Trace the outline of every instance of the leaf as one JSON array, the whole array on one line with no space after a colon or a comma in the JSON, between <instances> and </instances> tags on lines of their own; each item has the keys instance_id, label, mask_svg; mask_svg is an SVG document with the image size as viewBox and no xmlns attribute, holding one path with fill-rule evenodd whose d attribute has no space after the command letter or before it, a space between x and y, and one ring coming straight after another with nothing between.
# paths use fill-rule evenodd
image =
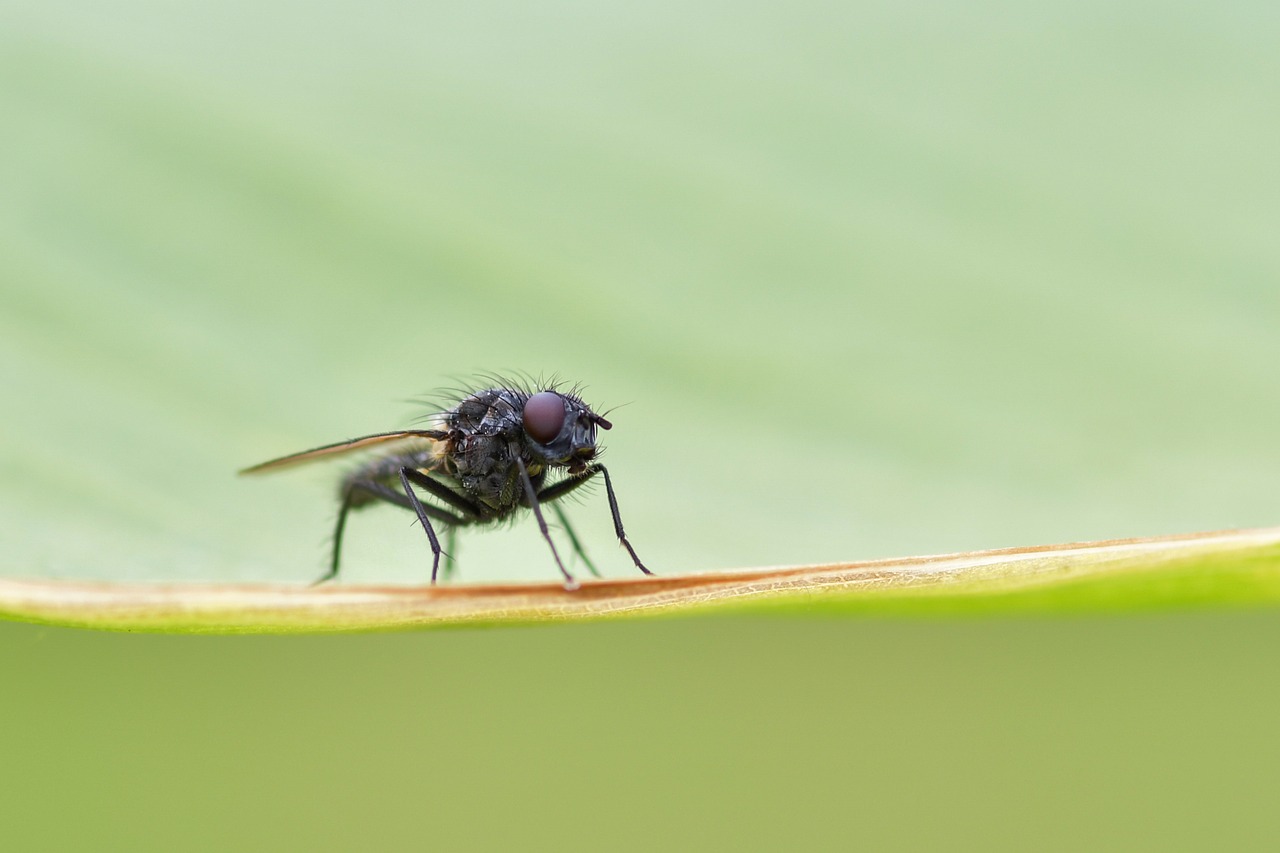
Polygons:
<instances>
[{"instance_id":1,"label":"leaf","mask_svg":"<svg viewBox=\"0 0 1280 853\"><path fill-rule=\"evenodd\" d=\"M189 633L289 633L363 631L468 625L503 625L731 611L804 613L901 614L1128 611L1175 606L1223 604L1273 604L1280 601L1280 528L1008 549L893 560L586 582L574 592L552 583L409 588L337 585L318 588L266 585L129 584L0 580L0 615L8 619L114 630Z\"/></svg>"},{"instance_id":2,"label":"leaf","mask_svg":"<svg viewBox=\"0 0 1280 853\"><path fill-rule=\"evenodd\" d=\"M1271 183L1258 179L1280 112L1266 110L1277 52L1257 47L1255 26L1205 46L1195 91L1240 93L1188 103L1185 85L1161 90L1146 73L1117 86L1116 68L1083 59L1114 48L1095 26L1078 25L1071 72L1049 62L1024 81L1025 45L1016 39L974 65L948 26L925 34L911 16L841 31L839 51L778 37L771 22L736 16L731 39L702 26L671 42L655 75L650 27L617 27L607 16L576 19L560 50L539 49L523 26L491 27L467 8L406 7L388 21L318 16L315 28L266 27L250 45L242 28L95 11L28 3L29 13L0 32L0 113L7 118L0 213L0 576L129 582L307 582L324 571L341 461L250 481L233 475L246 465L345 438L413 426L426 409L400 401L482 370L516 368L589 384L588 402L617 410L607 449L627 527L646 562L663 574L728 566L817 564L839 559L1273 524L1280 395L1273 394L1280 243L1270 237ZM373 508L351 524L343 575L350 582L420 582L426 542L399 510ZM552 580L555 567L529 518L507 531L464 531L458 569L467 580ZM606 574L626 575L602 494L571 508L578 535ZM1228 21L1183 21L1187 40ZM867 74L867 58L908 57ZM1245 46L1258 73L1237 74Z\"/></svg>"}]
</instances>

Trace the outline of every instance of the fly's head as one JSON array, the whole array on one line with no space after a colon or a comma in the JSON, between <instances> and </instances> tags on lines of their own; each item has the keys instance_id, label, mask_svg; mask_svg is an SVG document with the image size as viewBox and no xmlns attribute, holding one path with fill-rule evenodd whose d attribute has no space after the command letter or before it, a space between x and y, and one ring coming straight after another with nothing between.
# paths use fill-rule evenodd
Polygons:
<instances>
[{"instance_id":1,"label":"fly's head","mask_svg":"<svg viewBox=\"0 0 1280 853\"><path fill-rule=\"evenodd\" d=\"M544 458L548 465L567 468L571 474L581 473L594 460L598 452L596 441L597 428L610 429L612 423L595 413L584 403L573 396L546 390L530 395L523 406L522 423L529 445L534 452Z\"/></svg>"}]
</instances>

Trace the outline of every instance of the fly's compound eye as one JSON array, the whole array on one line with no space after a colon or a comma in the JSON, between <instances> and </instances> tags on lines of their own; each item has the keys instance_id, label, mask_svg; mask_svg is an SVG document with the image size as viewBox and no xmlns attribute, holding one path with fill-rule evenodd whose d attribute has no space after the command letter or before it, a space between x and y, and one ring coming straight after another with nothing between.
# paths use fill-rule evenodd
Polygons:
<instances>
[{"instance_id":1,"label":"fly's compound eye","mask_svg":"<svg viewBox=\"0 0 1280 853\"><path fill-rule=\"evenodd\" d=\"M525 404L522 417L523 426L528 435L541 444L549 444L558 436L564 425L566 416L564 400L557 394L548 390L532 395Z\"/></svg>"}]
</instances>

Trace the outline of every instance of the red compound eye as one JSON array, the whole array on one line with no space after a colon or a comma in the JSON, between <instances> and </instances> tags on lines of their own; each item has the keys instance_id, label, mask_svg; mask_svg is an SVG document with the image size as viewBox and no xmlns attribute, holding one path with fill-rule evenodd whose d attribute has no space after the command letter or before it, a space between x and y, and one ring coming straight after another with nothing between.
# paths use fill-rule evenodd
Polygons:
<instances>
[{"instance_id":1,"label":"red compound eye","mask_svg":"<svg viewBox=\"0 0 1280 853\"><path fill-rule=\"evenodd\" d=\"M525 404L522 417L524 429L534 440L542 444L549 444L558 436L564 424L566 415L563 398L554 392L544 391L532 395Z\"/></svg>"}]
</instances>

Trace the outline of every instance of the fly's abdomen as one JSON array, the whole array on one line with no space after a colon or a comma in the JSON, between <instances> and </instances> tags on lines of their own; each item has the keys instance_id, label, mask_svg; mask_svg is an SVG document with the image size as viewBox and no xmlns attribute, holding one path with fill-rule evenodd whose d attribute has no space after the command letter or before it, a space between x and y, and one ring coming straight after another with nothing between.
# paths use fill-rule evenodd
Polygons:
<instances>
[{"instance_id":1,"label":"fly's abdomen","mask_svg":"<svg viewBox=\"0 0 1280 853\"><path fill-rule=\"evenodd\" d=\"M439 469L439 458L431 447L369 460L348 472L343 478L341 484L341 494L349 500L351 508L360 507L381 499L367 490L355 487L371 483L379 484L397 492L401 490L399 472L403 467L427 472Z\"/></svg>"}]
</instances>

